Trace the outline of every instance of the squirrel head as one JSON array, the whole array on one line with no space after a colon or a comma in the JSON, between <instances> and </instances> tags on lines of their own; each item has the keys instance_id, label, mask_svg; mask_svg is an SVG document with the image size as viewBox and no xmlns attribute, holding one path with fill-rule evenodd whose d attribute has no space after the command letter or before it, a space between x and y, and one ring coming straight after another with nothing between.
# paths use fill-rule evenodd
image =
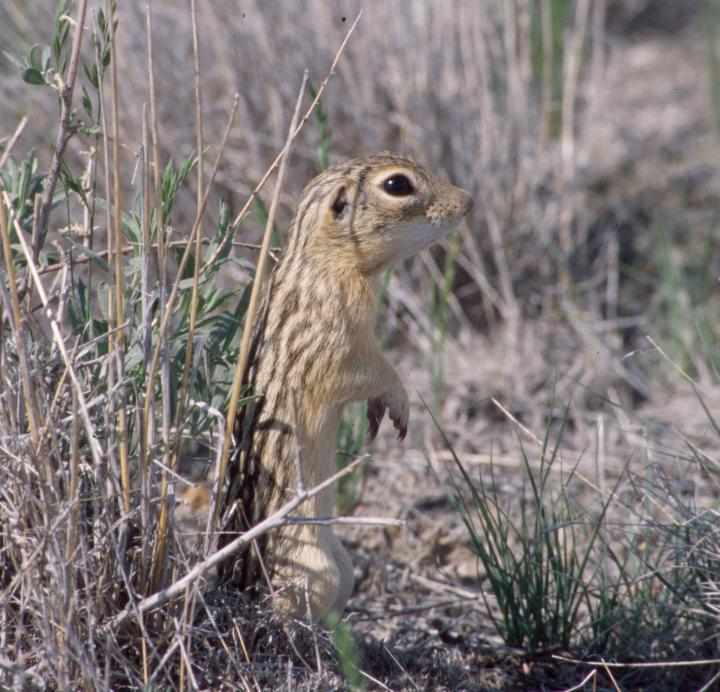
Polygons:
<instances>
[{"instance_id":1,"label":"squirrel head","mask_svg":"<svg viewBox=\"0 0 720 692\"><path fill-rule=\"evenodd\" d=\"M288 253L301 252L306 260L333 264L339 269L355 269L366 275L375 276L397 262L428 247L452 231L472 207L471 196L406 157L385 153L378 155L354 160L329 168L308 185L299 202Z\"/></svg>"}]
</instances>

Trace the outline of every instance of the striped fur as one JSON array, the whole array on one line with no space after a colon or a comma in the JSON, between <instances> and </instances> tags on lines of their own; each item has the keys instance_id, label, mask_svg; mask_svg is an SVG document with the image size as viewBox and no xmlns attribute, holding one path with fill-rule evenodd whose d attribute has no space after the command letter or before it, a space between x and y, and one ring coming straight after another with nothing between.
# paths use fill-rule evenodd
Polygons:
<instances>
[{"instance_id":1,"label":"striped fur","mask_svg":"<svg viewBox=\"0 0 720 692\"><path fill-rule=\"evenodd\" d=\"M231 464L224 508L226 541L268 516L290 500L297 485L296 466L297 454L307 488L324 480L335 472L334 445L336 430L345 403L367 399L371 434L375 434L386 409L403 438L409 417L407 395L394 370L379 351L373 336L376 310L376 286L379 275L397 261L427 247L454 228L472 205L471 197L406 158L383 154L342 163L325 171L308 184L298 204L285 255L268 282L253 334L245 384L258 398L240 411L235 428L236 449ZM353 579L350 557L329 526L293 525L274 532L220 571L242 590L264 583L258 553L271 578L275 606L288 612L306 612L306 588L313 617L324 617L329 611L341 611L352 591ZM333 514L333 491L329 489L306 502L297 513L308 518ZM412 183L413 193L399 197L387 193L382 186L389 177L403 175Z\"/></svg>"}]
</instances>

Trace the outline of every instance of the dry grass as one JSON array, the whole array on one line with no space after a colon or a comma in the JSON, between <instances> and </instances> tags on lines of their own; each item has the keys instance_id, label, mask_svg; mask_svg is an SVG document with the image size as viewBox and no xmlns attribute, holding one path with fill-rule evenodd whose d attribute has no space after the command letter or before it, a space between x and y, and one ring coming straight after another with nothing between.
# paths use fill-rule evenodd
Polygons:
<instances>
[{"instance_id":1,"label":"dry grass","mask_svg":"<svg viewBox=\"0 0 720 692\"><path fill-rule=\"evenodd\" d=\"M320 86L361 4L330 8L327 3L153 3L150 32L145 3L121 3L116 35L95 2L87 3L75 90L70 87L80 1L56 18L53 4L7 1L0 8L0 44L16 56L60 40L57 54L38 55L24 84L8 60L0 77L3 200L0 209L0 686L23 688L222 687L516 688L580 684L711 688L718 670L718 573L717 504L720 444L718 331L717 170L717 15L715 2L670 13L661 2L584 0L368 3L315 112L298 134L274 221L265 210L278 161L305 68L314 87ZM570 518L588 527L606 506L593 566L585 603L577 611L565 652L502 649L487 614L498 615L460 517L436 486L423 456L446 481L450 456L417 397L408 443L402 453L380 439L359 513L399 515L408 529L345 527L361 577L348 617L352 634L278 621L212 583L212 572L196 567L211 549L204 519L192 527L174 510L186 487L188 439L207 445L206 464L219 464L227 412L239 395L231 389L261 230L280 246L299 190L323 163L387 148L408 153L475 194L475 213L456 238L401 267L387 279L381 333L396 363L432 407L473 483L484 484L500 512L516 516L546 434L558 444L542 502L564 493ZM594 606L613 593L621 606L606 623L587 623ZM173 582L182 586L160 610L145 598ZM624 658L623 669L588 663L593 654ZM667 661L701 657L711 663L670 667ZM71 103L85 130L69 129ZM54 196L41 180L58 177ZM267 179L256 201L249 193Z\"/></svg>"}]
</instances>

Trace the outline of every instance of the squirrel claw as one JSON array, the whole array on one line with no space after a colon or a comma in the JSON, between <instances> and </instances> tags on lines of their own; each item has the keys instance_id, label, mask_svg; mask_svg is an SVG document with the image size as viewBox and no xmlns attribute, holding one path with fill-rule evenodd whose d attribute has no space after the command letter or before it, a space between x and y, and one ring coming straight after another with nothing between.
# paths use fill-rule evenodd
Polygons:
<instances>
[{"instance_id":1,"label":"squirrel claw","mask_svg":"<svg viewBox=\"0 0 720 692\"><path fill-rule=\"evenodd\" d=\"M374 398L369 400L368 401L367 413L368 425L368 437L372 440L376 439L380 424L385 414L386 407L380 398Z\"/></svg>"},{"instance_id":2,"label":"squirrel claw","mask_svg":"<svg viewBox=\"0 0 720 692\"><path fill-rule=\"evenodd\" d=\"M391 416L393 423L394 427L398 432L398 440L404 440L406 436L407 432L407 425L403 425L400 418Z\"/></svg>"}]
</instances>

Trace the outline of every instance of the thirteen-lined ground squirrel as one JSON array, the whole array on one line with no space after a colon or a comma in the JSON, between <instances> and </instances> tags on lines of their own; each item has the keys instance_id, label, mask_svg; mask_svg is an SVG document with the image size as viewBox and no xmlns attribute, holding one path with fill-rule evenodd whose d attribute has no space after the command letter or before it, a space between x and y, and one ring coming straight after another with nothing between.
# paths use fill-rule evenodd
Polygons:
<instances>
[{"instance_id":1,"label":"thirteen-lined ground squirrel","mask_svg":"<svg viewBox=\"0 0 720 692\"><path fill-rule=\"evenodd\" d=\"M259 398L241 410L235 429L237 447L229 471L229 485L225 501L225 542L276 511L291 498L296 485L296 454L308 488L335 473L335 438L344 405L352 401L368 400L369 435L375 436L386 409L402 440L407 432L409 400L401 381L374 341L377 277L394 263L426 248L454 229L471 207L471 196L404 157L383 154L354 160L329 168L306 187L298 204L286 252L269 281L254 330L245 382ZM271 578L275 604L285 611L304 613L306 584L313 616L323 618L328 612L342 610L353 589L351 558L329 525L292 525L271 533L257 547ZM222 572L242 589L264 581L255 549L250 549L232 564L225 565ZM304 503L298 512L305 517L332 516L335 492L329 489Z\"/></svg>"}]
</instances>

